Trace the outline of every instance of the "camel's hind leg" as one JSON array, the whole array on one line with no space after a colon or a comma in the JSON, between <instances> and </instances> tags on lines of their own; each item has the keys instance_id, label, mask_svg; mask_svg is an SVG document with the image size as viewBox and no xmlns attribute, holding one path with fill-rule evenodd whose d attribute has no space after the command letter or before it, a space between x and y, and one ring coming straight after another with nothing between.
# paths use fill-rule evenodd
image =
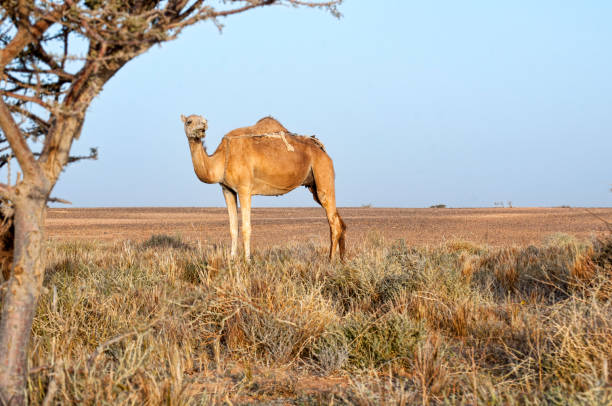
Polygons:
<instances>
[{"instance_id":1,"label":"camel's hind leg","mask_svg":"<svg viewBox=\"0 0 612 406\"><path fill-rule=\"evenodd\" d=\"M336 207L335 194L335 185L333 165L330 158L325 155L325 159L321 159L317 165L313 166L314 181L314 185L308 185L308 187L313 194L314 199L325 209L330 228L330 250L329 255L331 261L334 257L339 249L341 259L344 259L345 251L345 238L346 226L339 214Z\"/></svg>"}]
</instances>

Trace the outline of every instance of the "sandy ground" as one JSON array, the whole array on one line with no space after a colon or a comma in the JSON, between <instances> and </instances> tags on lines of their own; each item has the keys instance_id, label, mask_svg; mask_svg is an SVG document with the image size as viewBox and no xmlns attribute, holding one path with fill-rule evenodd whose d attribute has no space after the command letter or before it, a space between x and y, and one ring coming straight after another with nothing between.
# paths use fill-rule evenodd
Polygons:
<instances>
[{"instance_id":1,"label":"sandy ground","mask_svg":"<svg viewBox=\"0 0 612 406\"><path fill-rule=\"evenodd\" d=\"M612 223L612 208L496 208L432 209L366 208L340 208L339 212L348 226L348 245L353 245L372 235L381 235L388 239L403 239L411 245L437 244L445 240L460 239L497 246L513 244L518 245L538 244L554 233L566 233L582 238L589 238L607 231L606 221ZM79 239L92 240L112 240L121 239L144 240L155 234L164 234L181 237L188 240L197 240L207 244L229 242L229 232L226 208L71 208L67 209L49 209L47 221L47 232L50 239L71 240ZM329 231L323 208L254 208L252 214L252 246L257 247L272 246L294 241L311 241L327 244Z\"/></svg>"}]
</instances>

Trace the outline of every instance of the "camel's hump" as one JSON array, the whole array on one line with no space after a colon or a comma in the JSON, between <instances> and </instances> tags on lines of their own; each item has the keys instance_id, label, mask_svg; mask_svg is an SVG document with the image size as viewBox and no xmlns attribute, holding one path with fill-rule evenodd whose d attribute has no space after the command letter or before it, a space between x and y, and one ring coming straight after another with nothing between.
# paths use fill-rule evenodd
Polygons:
<instances>
[{"instance_id":1,"label":"camel's hump","mask_svg":"<svg viewBox=\"0 0 612 406\"><path fill-rule=\"evenodd\" d=\"M289 132L279 121L272 117L268 116L261 119L254 125L235 129L229 132L227 136L257 135L269 134L270 133L282 132L289 133Z\"/></svg>"},{"instance_id":2,"label":"camel's hump","mask_svg":"<svg viewBox=\"0 0 612 406\"><path fill-rule=\"evenodd\" d=\"M277 120L269 115L259 120L255 125L241 128L235 129L226 134L226 136L233 137L242 136L265 135L283 133L293 136L302 141L308 143L313 144L326 153L325 147L319 139L314 136L306 136L294 134L290 132Z\"/></svg>"}]
</instances>

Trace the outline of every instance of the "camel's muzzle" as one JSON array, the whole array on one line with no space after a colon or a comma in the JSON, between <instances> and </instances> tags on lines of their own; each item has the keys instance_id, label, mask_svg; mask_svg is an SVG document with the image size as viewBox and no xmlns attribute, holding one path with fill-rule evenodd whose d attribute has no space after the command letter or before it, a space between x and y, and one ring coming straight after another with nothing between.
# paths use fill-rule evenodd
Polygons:
<instances>
[{"instance_id":1,"label":"camel's muzzle","mask_svg":"<svg viewBox=\"0 0 612 406\"><path fill-rule=\"evenodd\" d=\"M201 139L201 138L205 138L206 134L206 129L204 128L200 128L198 129L194 129L194 130L190 132L190 138Z\"/></svg>"}]
</instances>

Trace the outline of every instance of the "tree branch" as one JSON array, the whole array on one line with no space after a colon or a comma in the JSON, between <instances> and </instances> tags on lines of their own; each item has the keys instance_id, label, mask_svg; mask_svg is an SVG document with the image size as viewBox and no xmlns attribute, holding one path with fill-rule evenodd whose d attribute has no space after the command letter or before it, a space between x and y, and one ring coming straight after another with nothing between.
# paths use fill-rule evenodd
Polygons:
<instances>
[{"instance_id":1,"label":"tree branch","mask_svg":"<svg viewBox=\"0 0 612 406\"><path fill-rule=\"evenodd\" d=\"M0 69L2 69L16 57L24 48L28 44L33 41L40 39L46 30L58 20L64 11L68 9L69 5L66 3L52 11L38 20L34 25L22 25L13 39L2 49L0 49Z\"/></svg>"},{"instance_id":2,"label":"tree branch","mask_svg":"<svg viewBox=\"0 0 612 406\"><path fill-rule=\"evenodd\" d=\"M41 130L45 130L49 127L49 123L44 120L35 114L19 106L15 105L8 105L9 110L22 116L25 117L35 123ZM0 153L2 150L0 148Z\"/></svg>"},{"instance_id":3,"label":"tree branch","mask_svg":"<svg viewBox=\"0 0 612 406\"><path fill-rule=\"evenodd\" d=\"M91 147L93 148L90 148L90 154L88 155L74 156L69 156L68 159L67 164L73 163L76 162L83 160L97 160L98 158L98 150L99 149Z\"/></svg>"},{"instance_id":4,"label":"tree branch","mask_svg":"<svg viewBox=\"0 0 612 406\"><path fill-rule=\"evenodd\" d=\"M206 9L203 11L196 14L189 18L185 18L192 13L202 1L194 3L194 4L177 18L175 23L165 25L165 29L179 29L193 24L198 21L210 18L210 19L214 19L218 17L224 17L240 13L259 7L275 4L278 0L260 0L262 1L253 2L244 6L229 10L217 11L211 8Z\"/></svg>"},{"instance_id":5,"label":"tree branch","mask_svg":"<svg viewBox=\"0 0 612 406\"><path fill-rule=\"evenodd\" d=\"M57 69L41 70L37 70L22 68L6 68L4 72L12 72L30 74L34 74L36 73L44 75L55 75L61 78L65 81L70 81L74 80L75 76L71 74L67 73L59 68Z\"/></svg>"},{"instance_id":6,"label":"tree branch","mask_svg":"<svg viewBox=\"0 0 612 406\"><path fill-rule=\"evenodd\" d=\"M46 52L40 43L38 43L33 47L34 53L37 57L50 67L53 70L58 70L60 69L60 65L55 61L53 57Z\"/></svg>"},{"instance_id":7,"label":"tree branch","mask_svg":"<svg viewBox=\"0 0 612 406\"><path fill-rule=\"evenodd\" d=\"M8 107L4 100L0 97L0 126L8 142L24 173L35 176L40 176L40 168L33 155L26 141L14 120Z\"/></svg>"},{"instance_id":8,"label":"tree branch","mask_svg":"<svg viewBox=\"0 0 612 406\"><path fill-rule=\"evenodd\" d=\"M41 100L41 99L42 98L23 95L16 93L2 90L0 93L5 96L23 101L37 104L49 111L51 111L52 107L48 104Z\"/></svg>"},{"instance_id":9,"label":"tree branch","mask_svg":"<svg viewBox=\"0 0 612 406\"><path fill-rule=\"evenodd\" d=\"M264 0L252 3L239 8L229 10L219 11L220 12L214 11L210 17L221 17L228 16L246 11L257 7L261 7L274 4L278 0Z\"/></svg>"},{"instance_id":10,"label":"tree branch","mask_svg":"<svg viewBox=\"0 0 612 406\"><path fill-rule=\"evenodd\" d=\"M0 183L0 197L1 199L12 200L14 199L14 188L4 183Z\"/></svg>"},{"instance_id":11,"label":"tree branch","mask_svg":"<svg viewBox=\"0 0 612 406\"><path fill-rule=\"evenodd\" d=\"M58 203L70 205L72 205L72 202L69 201L64 199L52 197L48 197L47 200L47 202Z\"/></svg>"}]
</instances>

